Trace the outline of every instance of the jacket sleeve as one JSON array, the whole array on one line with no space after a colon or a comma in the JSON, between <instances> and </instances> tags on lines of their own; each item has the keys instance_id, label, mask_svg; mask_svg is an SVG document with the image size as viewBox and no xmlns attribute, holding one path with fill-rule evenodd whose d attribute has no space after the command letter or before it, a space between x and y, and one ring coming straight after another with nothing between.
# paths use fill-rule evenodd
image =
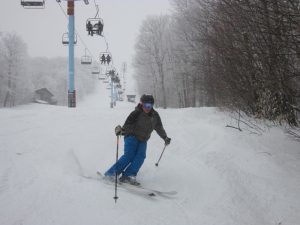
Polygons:
<instances>
[{"instance_id":1,"label":"jacket sleeve","mask_svg":"<svg viewBox=\"0 0 300 225\"><path fill-rule=\"evenodd\" d=\"M125 130L125 135L129 135L134 133L135 123L136 122L140 112L138 110L134 110L134 111L130 113L130 114L127 118L123 126L124 132Z\"/></svg>"},{"instance_id":2,"label":"jacket sleeve","mask_svg":"<svg viewBox=\"0 0 300 225\"><path fill-rule=\"evenodd\" d=\"M165 139L167 136L166 132L163 127L161 120L161 119L158 113L156 113L157 121L155 128L154 128L158 135L163 139Z\"/></svg>"}]
</instances>

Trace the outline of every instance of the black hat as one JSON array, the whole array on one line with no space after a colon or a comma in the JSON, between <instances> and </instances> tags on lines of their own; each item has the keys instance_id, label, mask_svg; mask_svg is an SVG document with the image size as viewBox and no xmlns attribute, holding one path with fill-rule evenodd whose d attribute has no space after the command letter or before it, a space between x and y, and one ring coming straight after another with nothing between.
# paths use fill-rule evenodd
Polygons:
<instances>
[{"instance_id":1,"label":"black hat","mask_svg":"<svg viewBox=\"0 0 300 225\"><path fill-rule=\"evenodd\" d=\"M143 94L140 99L141 102L144 103L149 103L154 104L154 99L152 95L144 94Z\"/></svg>"}]
</instances>

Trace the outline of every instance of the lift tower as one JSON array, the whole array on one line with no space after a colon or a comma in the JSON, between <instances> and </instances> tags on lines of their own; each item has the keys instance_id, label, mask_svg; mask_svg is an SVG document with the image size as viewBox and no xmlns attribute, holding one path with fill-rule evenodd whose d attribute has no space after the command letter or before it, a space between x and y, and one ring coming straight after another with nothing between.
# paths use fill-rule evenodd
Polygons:
<instances>
[{"instance_id":1,"label":"lift tower","mask_svg":"<svg viewBox=\"0 0 300 225\"><path fill-rule=\"evenodd\" d=\"M69 51L68 62L69 81L68 86L68 107L75 108L76 106L76 93L74 81L75 81L74 76L74 28L75 21L74 14L74 6L75 8L74 0L68 0L67 9L68 19L69 23L68 26L69 44L68 53Z\"/></svg>"}]
</instances>

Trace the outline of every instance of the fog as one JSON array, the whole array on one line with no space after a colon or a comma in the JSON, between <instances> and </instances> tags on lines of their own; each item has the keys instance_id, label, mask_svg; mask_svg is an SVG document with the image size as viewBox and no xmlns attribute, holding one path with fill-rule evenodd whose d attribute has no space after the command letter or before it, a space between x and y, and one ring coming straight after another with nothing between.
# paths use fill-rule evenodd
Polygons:
<instances>
[{"instance_id":1,"label":"fog","mask_svg":"<svg viewBox=\"0 0 300 225\"><path fill-rule=\"evenodd\" d=\"M121 68L122 63L126 62L128 66L128 73L130 76L131 70L131 61L134 51L134 43L142 22L148 15L159 14L165 14L169 12L170 5L168 0L101 0L90 1L88 6L82 1L76 1L75 6L75 26L78 37L78 42L75 51L75 57L79 58L85 54L85 44L93 58L99 60L99 52L106 51L107 46L113 57L113 61L116 68ZM44 9L25 9L21 6L20 1L1 1L0 14L0 33L13 32L21 36L24 41L27 45L29 55L33 57L39 56L48 57L55 57L60 56L67 57L68 53L68 48L62 45L62 36L64 32L67 32L68 20L62 11L62 9L66 12L67 1L61 1L61 9L58 3L54 0L46 0ZM87 35L85 28L85 23L88 18L94 18L97 12L95 5L99 5L99 17L103 19L104 23L104 34L105 38L97 36L92 37Z\"/></svg>"}]
</instances>

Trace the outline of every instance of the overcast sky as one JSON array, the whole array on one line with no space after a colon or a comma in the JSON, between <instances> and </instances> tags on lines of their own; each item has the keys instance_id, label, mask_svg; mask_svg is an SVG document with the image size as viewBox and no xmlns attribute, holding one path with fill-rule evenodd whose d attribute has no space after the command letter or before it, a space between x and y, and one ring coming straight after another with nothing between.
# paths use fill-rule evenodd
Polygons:
<instances>
[{"instance_id":1,"label":"overcast sky","mask_svg":"<svg viewBox=\"0 0 300 225\"><path fill-rule=\"evenodd\" d=\"M67 31L68 21L55 0L46 0L45 9L41 10L25 9L20 5L20 0L1 0L0 15L0 32L14 32L21 36L28 46L28 52L30 56L44 56L49 57L64 56L68 56L68 48L62 45L62 34ZM170 5L169 0L95 0L99 7L99 16L104 20L104 33L114 60L115 66L119 69L124 61L128 63L129 74L131 71L131 60L134 53L134 43L142 21L149 15L169 14L170 10ZM75 25L78 33L88 47L94 57L99 60L99 52L106 51L106 45L104 39L98 36L88 36L85 30L86 19L95 17L96 11L94 0L89 0L90 4L85 6L84 2L79 0L75 4ZM78 43L75 50L75 57L81 57L84 53L84 46L78 38ZM62 0L61 5L66 12L67 2Z\"/></svg>"}]
</instances>

